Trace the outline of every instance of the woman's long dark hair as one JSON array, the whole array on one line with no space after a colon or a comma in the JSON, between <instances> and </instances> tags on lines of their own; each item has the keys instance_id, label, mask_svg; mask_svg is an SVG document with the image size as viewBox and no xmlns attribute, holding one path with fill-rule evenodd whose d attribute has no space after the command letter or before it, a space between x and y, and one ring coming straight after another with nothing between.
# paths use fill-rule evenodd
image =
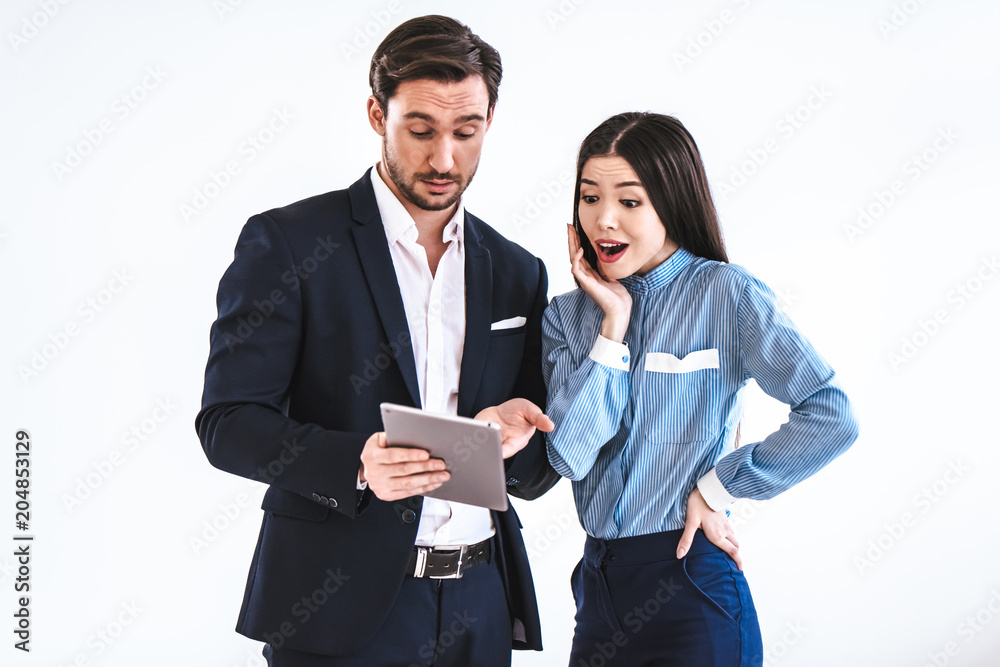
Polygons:
<instances>
[{"instance_id":1,"label":"woman's long dark hair","mask_svg":"<svg viewBox=\"0 0 1000 667\"><path fill-rule=\"evenodd\" d=\"M591 157L616 156L624 158L636 173L646 192L656 213L666 230L667 238L694 255L713 260L728 262L721 230L702 161L694 140L684 126L673 116L646 112L626 112L607 119L588 135L581 146L578 159L573 219L584 250L584 258L597 270L597 259L592 244L583 232L579 218L579 210L582 168Z\"/></svg>"}]
</instances>

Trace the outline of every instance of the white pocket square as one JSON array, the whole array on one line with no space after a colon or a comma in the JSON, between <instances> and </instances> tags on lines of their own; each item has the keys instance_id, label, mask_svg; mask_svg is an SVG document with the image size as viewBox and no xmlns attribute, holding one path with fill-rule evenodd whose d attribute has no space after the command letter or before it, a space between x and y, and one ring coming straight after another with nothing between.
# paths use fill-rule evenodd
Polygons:
<instances>
[{"instance_id":1,"label":"white pocket square","mask_svg":"<svg viewBox=\"0 0 1000 667\"><path fill-rule=\"evenodd\" d=\"M526 317L518 316L491 323L491 330L495 331L497 330L510 329L520 327L526 325Z\"/></svg>"},{"instance_id":2,"label":"white pocket square","mask_svg":"<svg viewBox=\"0 0 1000 667\"><path fill-rule=\"evenodd\" d=\"M644 370L665 373L684 373L707 369L719 369L719 358L717 348L709 349L691 352L681 360L671 353L646 353Z\"/></svg>"}]
</instances>

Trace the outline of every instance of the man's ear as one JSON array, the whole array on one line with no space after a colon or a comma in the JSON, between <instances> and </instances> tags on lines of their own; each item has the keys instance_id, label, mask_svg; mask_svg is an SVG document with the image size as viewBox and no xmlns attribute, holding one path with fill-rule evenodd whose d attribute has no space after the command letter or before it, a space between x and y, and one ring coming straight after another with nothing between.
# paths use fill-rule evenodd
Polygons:
<instances>
[{"instance_id":1,"label":"man's ear","mask_svg":"<svg viewBox=\"0 0 1000 667\"><path fill-rule=\"evenodd\" d=\"M367 113L370 124L377 134L384 137L386 133L386 115L378 101L374 96L369 96L367 103Z\"/></svg>"},{"instance_id":2,"label":"man's ear","mask_svg":"<svg viewBox=\"0 0 1000 667\"><path fill-rule=\"evenodd\" d=\"M494 106L489 108L487 113L486 120L486 130L488 130L492 123L495 107L495 103Z\"/></svg>"}]
</instances>

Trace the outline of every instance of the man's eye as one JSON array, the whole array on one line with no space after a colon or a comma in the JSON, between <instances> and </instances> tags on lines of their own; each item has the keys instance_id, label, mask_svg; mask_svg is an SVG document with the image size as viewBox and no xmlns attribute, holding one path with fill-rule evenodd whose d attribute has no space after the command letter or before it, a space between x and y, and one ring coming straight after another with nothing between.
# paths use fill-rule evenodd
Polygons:
<instances>
[{"instance_id":1,"label":"man's eye","mask_svg":"<svg viewBox=\"0 0 1000 667\"><path fill-rule=\"evenodd\" d=\"M416 137L419 138L425 138L430 136L430 131L419 132L411 130L411 134Z\"/></svg>"},{"instance_id":2,"label":"man's eye","mask_svg":"<svg viewBox=\"0 0 1000 667\"><path fill-rule=\"evenodd\" d=\"M461 139L469 139L473 137L475 133L460 133L456 132L455 135L456 136Z\"/></svg>"}]
</instances>

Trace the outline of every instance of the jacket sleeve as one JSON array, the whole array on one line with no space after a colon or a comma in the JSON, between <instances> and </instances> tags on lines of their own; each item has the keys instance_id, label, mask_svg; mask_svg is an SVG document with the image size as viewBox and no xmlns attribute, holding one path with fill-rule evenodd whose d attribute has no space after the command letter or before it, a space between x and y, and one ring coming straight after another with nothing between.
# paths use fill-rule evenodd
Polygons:
<instances>
[{"instance_id":1,"label":"jacket sleeve","mask_svg":"<svg viewBox=\"0 0 1000 667\"><path fill-rule=\"evenodd\" d=\"M580 339L590 335L580 325L564 322L558 301L554 300L546 311L543 324L544 374L548 385L549 415L555 423L555 428L548 436L548 456L555 470L561 475L573 480L582 480L591 469L601 448L619 431L630 388L630 356L626 346L598 336L586 357L583 352L588 344Z\"/></svg>"},{"instance_id":2,"label":"jacket sleeve","mask_svg":"<svg viewBox=\"0 0 1000 667\"><path fill-rule=\"evenodd\" d=\"M287 400L301 348L303 321L303 307L293 253L277 224L266 215L256 215L245 224L236 247L235 258L220 281L217 300L219 316L212 327L201 410L194 423L207 458L216 468L287 490L353 518L358 507L357 479L361 451L370 434L332 431L310 423L300 423L288 417Z\"/></svg>"},{"instance_id":3,"label":"jacket sleeve","mask_svg":"<svg viewBox=\"0 0 1000 667\"><path fill-rule=\"evenodd\" d=\"M546 394L541 365L542 345L542 319L547 303L547 273L544 265L539 258L539 280L534 301L526 326L526 340L520 369L513 396L526 398L536 404L544 411L546 407ZM507 487L509 495L528 500L536 499L550 489L559 481L559 476L553 469L546 454L545 433L537 430L527 445L519 452L505 462Z\"/></svg>"}]
</instances>

